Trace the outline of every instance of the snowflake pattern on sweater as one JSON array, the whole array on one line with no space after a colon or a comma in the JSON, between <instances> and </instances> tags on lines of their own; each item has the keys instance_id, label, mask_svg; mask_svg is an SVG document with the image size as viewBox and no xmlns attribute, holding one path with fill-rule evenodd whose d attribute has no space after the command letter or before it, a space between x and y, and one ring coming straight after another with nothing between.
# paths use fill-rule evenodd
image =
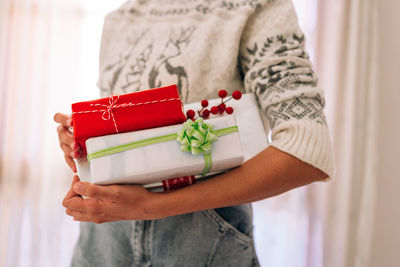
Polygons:
<instances>
[{"instance_id":1,"label":"snowflake pattern on sweater","mask_svg":"<svg viewBox=\"0 0 400 267\"><path fill-rule=\"evenodd\" d=\"M316 91L314 95L306 95L300 87L304 88L317 86L317 78L309 63L309 57L304 48L304 35L299 36L295 33L288 36L280 35L265 38L265 40L246 48L246 53L240 55L243 71L245 73L245 82L262 101L262 106L268 116L272 129L282 121L287 121L291 119L302 119L306 117L322 124L326 123L325 117L323 113L324 100L320 92ZM287 91L295 91L297 95L288 98ZM269 61L274 58L274 64L262 64L266 61Z\"/></svg>"}]
</instances>

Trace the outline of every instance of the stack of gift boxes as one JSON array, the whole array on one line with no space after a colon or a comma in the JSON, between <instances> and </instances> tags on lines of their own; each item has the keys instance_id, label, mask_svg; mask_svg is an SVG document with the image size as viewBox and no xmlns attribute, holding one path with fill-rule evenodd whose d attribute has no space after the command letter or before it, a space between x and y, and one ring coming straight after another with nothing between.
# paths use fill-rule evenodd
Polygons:
<instances>
[{"instance_id":1,"label":"stack of gift boxes","mask_svg":"<svg viewBox=\"0 0 400 267\"><path fill-rule=\"evenodd\" d=\"M232 102L228 108L225 103L226 91L221 91L219 99L190 104L183 106L176 85L165 87L109 97L92 101L80 102L72 105L72 117L74 138L86 155L77 161L78 171L81 180L103 185L112 184L139 184L154 191L170 190L189 185L239 166L267 146L266 132L253 94L242 95L237 91L233 98L241 100ZM213 106L210 110L206 108L210 102Z\"/></svg>"}]
</instances>

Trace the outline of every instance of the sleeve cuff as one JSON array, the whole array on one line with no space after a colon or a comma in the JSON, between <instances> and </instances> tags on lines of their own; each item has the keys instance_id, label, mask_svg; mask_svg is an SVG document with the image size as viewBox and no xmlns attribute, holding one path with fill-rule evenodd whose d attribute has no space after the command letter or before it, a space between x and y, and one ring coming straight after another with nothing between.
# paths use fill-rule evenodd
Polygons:
<instances>
[{"instance_id":1,"label":"sleeve cuff","mask_svg":"<svg viewBox=\"0 0 400 267\"><path fill-rule=\"evenodd\" d=\"M333 155L331 147L331 140L327 126L311 120L300 120L298 121L291 121L283 122L273 129L271 146L273 146L280 150L292 155L301 160L319 169L329 176L323 181L328 181L335 176L335 169Z\"/></svg>"}]
</instances>

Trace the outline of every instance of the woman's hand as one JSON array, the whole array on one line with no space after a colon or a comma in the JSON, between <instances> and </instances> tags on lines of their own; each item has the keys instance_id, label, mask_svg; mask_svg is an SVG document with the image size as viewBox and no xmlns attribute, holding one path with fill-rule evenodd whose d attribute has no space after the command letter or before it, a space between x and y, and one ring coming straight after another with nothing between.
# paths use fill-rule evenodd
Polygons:
<instances>
[{"instance_id":1,"label":"woman's hand","mask_svg":"<svg viewBox=\"0 0 400 267\"><path fill-rule=\"evenodd\" d=\"M79 151L80 147L74 140L72 135L69 131L68 128L72 126L72 119L70 115L59 113L54 114L54 121L60 124L57 128L58 135L61 149L63 150L65 160L73 172L78 172L73 158L78 158L80 155Z\"/></svg>"},{"instance_id":2,"label":"woman's hand","mask_svg":"<svg viewBox=\"0 0 400 267\"><path fill-rule=\"evenodd\" d=\"M161 194L153 193L145 189L141 186L131 185L111 185L103 186L85 182L77 182L75 175L73 184L70 191L67 195L63 202L63 206L66 207L66 213L71 216L77 221L100 223L124 220L141 220L155 219L163 217L151 210L153 202L158 200ZM88 197L87 199L83 199L80 195Z\"/></svg>"}]
</instances>

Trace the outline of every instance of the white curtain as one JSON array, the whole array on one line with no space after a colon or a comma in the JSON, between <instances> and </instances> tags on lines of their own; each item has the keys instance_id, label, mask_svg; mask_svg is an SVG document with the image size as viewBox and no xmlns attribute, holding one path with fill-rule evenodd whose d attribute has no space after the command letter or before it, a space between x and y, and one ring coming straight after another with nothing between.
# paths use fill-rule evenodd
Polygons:
<instances>
[{"instance_id":1,"label":"white curtain","mask_svg":"<svg viewBox=\"0 0 400 267\"><path fill-rule=\"evenodd\" d=\"M60 150L52 117L56 111L69 112L69 103L98 97L96 83L98 52L103 15L124 1L66 0L0 0L0 266L68 266L79 229L65 213L60 203L71 182L71 174L65 164ZM294 0L299 16L301 25L306 34L310 52L320 78L320 86L324 89L327 102L326 112L333 139L337 164L337 176L329 183L318 183L254 204L255 230L257 250L262 266L286 267L355 266L365 266L369 256L374 198L374 184L376 180L375 159L376 140L374 128L376 124L376 107L373 101L376 93L376 30L375 0Z\"/></svg>"},{"instance_id":2,"label":"white curtain","mask_svg":"<svg viewBox=\"0 0 400 267\"><path fill-rule=\"evenodd\" d=\"M98 50L103 19L105 12L116 7L122 1L107 1L101 4L93 0L78 1L44 0L0 0L0 168L0 266L69 266L72 249L78 234L78 225L65 215L61 202L70 184L72 175L65 165L56 134L56 125L53 121L53 114L58 111L69 112L71 102L97 97L98 92L95 86L97 75L97 67Z\"/></svg>"},{"instance_id":3,"label":"white curtain","mask_svg":"<svg viewBox=\"0 0 400 267\"><path fill-rule=\"evenodd\" d=\"M377 163L377 147L385 141L378 140L377 132L378 96L377 76L378 72L378 63L377 59L378 45L377 27L378 23L376 0L346 0L328 1L318 0L316 28L313 32L306 32L306 36L313 37L312 57L317 72L320 78L319 85L325 90L326 106L325 110L332 137L337 167L335 179L328 183L317 183L256 204L256 218L262 214L265 222L272 221L266 228L256 224L256 232L263 232L263 236L269 238L263 242L272 242L281 246L272 246L272 252L265 259L266 266L349 267L371 266L371 250L374 231L376 197L376 186L378 182ZM310 5L305 4L306 9L310 12ZM304 21L301 16L305 13L299 13L300 21ZM277 253L282 253L282 257L276 257Z\"/></svg>"},{"instance_id":4,"label":"white curtain","mask_svg":"<svg viewBox=\"0 0 400 267\"><path fill-rule=\"evenodd\" d=\"M326 187L319 185L313 185L310 189L310 193L314 198L312 209L320 219L323 229L323 266L368 266L374 217L374 204L376 200L375 189L375 184L378 179L376 165L376 150L379 142L376 135L377 121L377 105L376 98L378 94L377 81L377 0L325 1L320 0L318 13L319 17L316 56L317 68L320 78L320 85L325 89L327 102L327 113L333 139L337 167L336 178Z\"/></svg>"}]
</instances>

